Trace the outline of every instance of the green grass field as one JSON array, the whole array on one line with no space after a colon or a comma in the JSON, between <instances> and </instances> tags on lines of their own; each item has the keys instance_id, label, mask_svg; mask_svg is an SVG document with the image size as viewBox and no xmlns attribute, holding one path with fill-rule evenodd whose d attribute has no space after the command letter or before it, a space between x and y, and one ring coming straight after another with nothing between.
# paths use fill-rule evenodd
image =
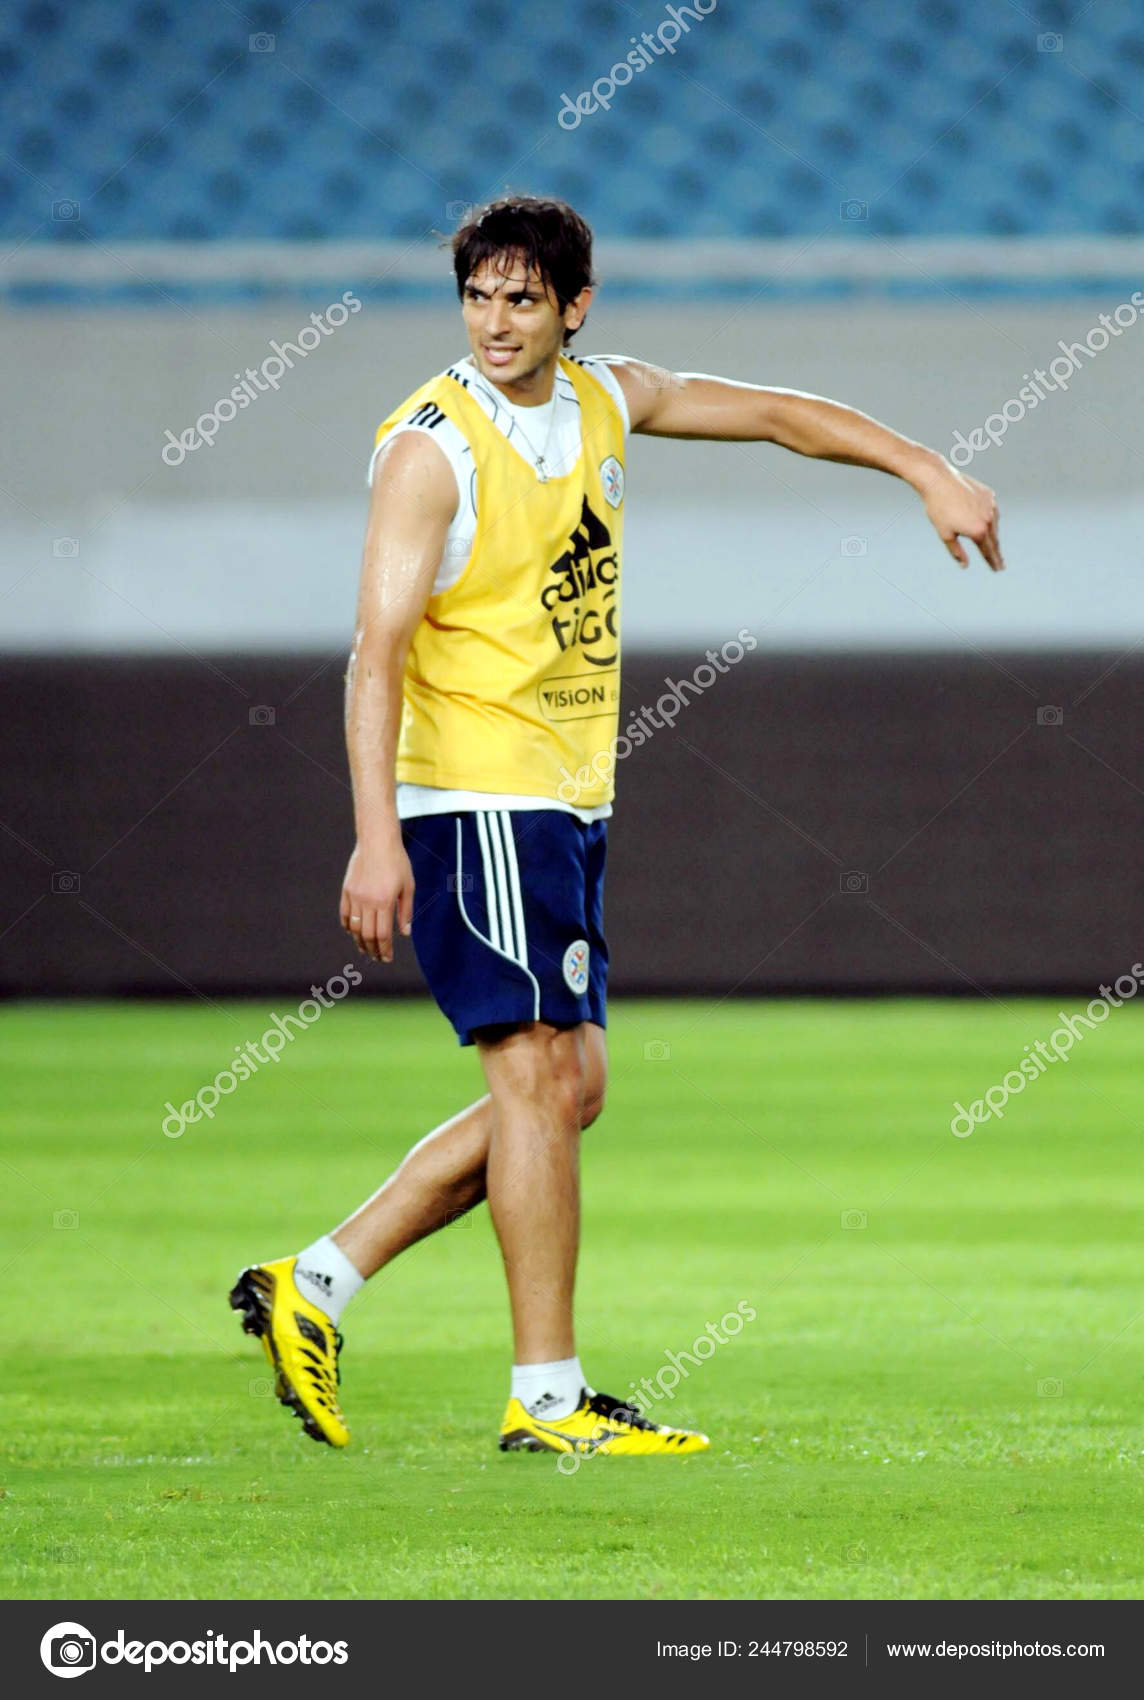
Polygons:
<instances>
[{"instance_id":1,"label":"green grass field","mask_svg":"<svg viewBox=\"0 0 1144 1700\"><path fill-rule=\"evenodd\" d=\"M299 1248L372 1188L420 1133L478 1093L477 1065L427 1004L350 1004L336 1008L179 1140L162 1135L163 1102L186 1100L267 1024L265 1005L11 1006L0 1017L7 1108L2 1193L5 1364L0 1482L0 1591L21 1598L526 1597L1136 1598L1144 1587L1139 1258L1142 1010L1126 1006L969 1139L949 1134L953 1100L977 1097L1054 1027L1059 1002L624 1004L613 1009L611 1102L584 1144L585 1238L579 1301L581 1355L595 1384L622 1395L744 1300L758 1317L708 1357L658 1410L712 1434L711 1453L685 1461L590 1459L568 1477L546 1456L500 1455L495 1444L511 1355L496 1245L484 1210L413 1250L374 1281L346 1314L343 1394L354 1442L341 1454L313 1445L267 1393L263 1359L226 1307L225 1291L242 1262Z\"/></svg>"}]
</instances>

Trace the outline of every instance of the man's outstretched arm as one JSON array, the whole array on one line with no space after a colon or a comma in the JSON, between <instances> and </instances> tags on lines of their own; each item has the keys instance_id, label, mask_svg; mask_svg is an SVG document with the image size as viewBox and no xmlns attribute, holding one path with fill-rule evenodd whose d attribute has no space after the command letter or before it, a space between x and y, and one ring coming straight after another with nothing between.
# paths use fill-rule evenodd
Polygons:
<instances>
[{"instance_id":1,"label":"man's outstretched arm","mask_svg":"<svg viewBox=\"0 0 1144 1700\"><path fill-rule=\"evenodd\" d=\"M610 365L625 392L633 432L678 439L773 442L802 455L873 468L900 477L919 493L929 518L954 559L964 568L969 562L959 537L972 540L994 572L1004 568L998 536L998 506L992 489L954 469L939 453L899 434L862 413L828 399L796 391L769 388L698 374L676 374L632 360L611 360Z\"/></svg>"}]
</instances>

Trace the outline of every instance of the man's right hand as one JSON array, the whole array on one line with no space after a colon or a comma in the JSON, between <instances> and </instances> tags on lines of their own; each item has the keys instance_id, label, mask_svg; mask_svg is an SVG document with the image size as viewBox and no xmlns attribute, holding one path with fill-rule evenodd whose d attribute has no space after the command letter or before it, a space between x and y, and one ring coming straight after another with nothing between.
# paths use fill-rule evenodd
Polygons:
<instances>
[{"instance_id":1,"label":"man's right hand","mask_svg":"<svg viewBox=\"0 0 1144 1700\"><path fill-rule=\"evenodd\" d=\"M341 896L340 913L341 924L351 935L357 948L375 961L389 963L393 958L394 915L402 935L409 936L412 922L414 881L411 865L399 835L376 845L357 844L349 860Z\"/></svg>"}]
</instances>

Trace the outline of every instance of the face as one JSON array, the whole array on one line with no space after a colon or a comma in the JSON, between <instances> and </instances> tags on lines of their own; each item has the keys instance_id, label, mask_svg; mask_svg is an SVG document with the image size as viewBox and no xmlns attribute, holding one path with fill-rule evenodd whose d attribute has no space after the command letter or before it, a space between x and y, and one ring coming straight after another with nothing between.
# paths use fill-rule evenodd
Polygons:
<instances>
[{"instance_id":1,"label":"face","mask_svg":"<svg viewBox=\"0 0 1144 1700\"><path fill-rule=\"evenodd\" d=\"M541 403L549 398L565 331L578 329L585 317L592 292L587 288L561 311L555 295L546 288L536 271L529 272L518 256L507 255L482 264L470 275L463 292L462 309L471 351L480 372L515 401Z\"/></svg>"}]
</instances>

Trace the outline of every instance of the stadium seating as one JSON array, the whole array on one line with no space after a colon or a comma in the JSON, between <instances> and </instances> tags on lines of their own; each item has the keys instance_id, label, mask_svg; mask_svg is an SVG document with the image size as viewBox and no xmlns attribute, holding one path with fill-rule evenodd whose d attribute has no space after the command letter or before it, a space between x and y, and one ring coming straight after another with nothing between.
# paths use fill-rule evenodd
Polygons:
<instances>
[{"instance_id":1,"label":"stadium seating","mask_svg":"<svg viewBox=\"0 0 1144 1700\"><path fill-rule=\"evenodd\" d=\"M0 74L9 93L0 115L0 234L18 241L415 238L455 225L461 207L511 186L566 195L609 237L805 237L851 225L888 235L1127 235L1144 229L1144 126L1136 112L1144 52L1144 14L1129 0L1044 5L1033 16L998 0L811 0L675 9L674 40L671 8L593 0L583 4L371 0L232 7L158 0L34 0L0 14ZM661 48L641 72L608 84L641 27ZM609 110L574 105L600 81Z\"/></svg>"}]
</instances>

